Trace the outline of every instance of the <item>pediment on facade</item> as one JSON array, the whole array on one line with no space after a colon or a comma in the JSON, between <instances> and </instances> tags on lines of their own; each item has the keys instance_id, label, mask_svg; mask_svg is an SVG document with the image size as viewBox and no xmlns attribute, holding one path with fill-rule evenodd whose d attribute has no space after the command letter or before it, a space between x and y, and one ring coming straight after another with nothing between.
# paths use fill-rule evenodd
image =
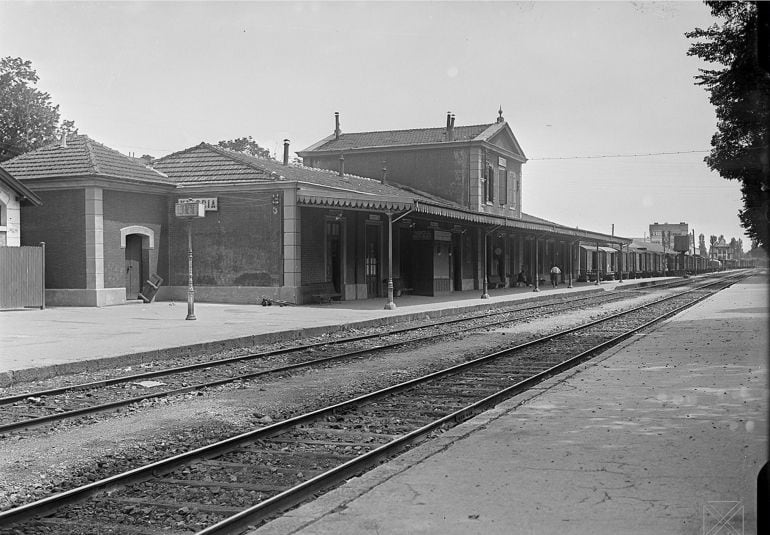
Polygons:
<instances>
[{"instance_id":1,"label":"pediment on facade","mask_svg":"<svg viewBox=\"0 0 770 535\"><path fill-rule=\"evenodd\" d=\"M526 161L527 159L520 145L516 139L510 127L506 121L502 123L497 123L479 136L484 141L500 149L504 152L511 154L521 161Z\"/></svg>"}]
</instances>

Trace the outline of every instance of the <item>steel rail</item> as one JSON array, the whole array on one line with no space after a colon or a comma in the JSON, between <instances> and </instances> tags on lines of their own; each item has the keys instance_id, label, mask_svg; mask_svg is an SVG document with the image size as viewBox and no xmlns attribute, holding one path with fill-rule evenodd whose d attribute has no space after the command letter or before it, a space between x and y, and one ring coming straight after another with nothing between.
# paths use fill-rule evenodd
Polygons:
<instances>
[{"instance_id":1,"label":"steel rail","mask_svg":"<svg viewBox=\"0 0 770 535\"><path fill-rule=\"evenodd\" d=\"M447 336L447 333L439 333L419 338L394 342L346 352L340 354L243 374L167 390L155 391L142 395L37 417L0 425L0 433L21 429L118 408L149 399L158 399L214 387L230 383L289 371L385 350ZM417 327L407 327L393 330L377 335L363 335L336 341L314 343L306 346L279 349L271 353L264 353L257 356L269 356L304 350L312 347L332 345L390 335L488 317L489 315L479 315L468 318L453 319ZM136 378L163 375L169 375L197 369L211 367L211 363L199 364L173 368L173 372L164 372L160 370L131 377ZM508 318L479 325L474 325L453 331L451 334L489 328L508 323L516 320ZM561 302L551 302L518 309L494 313L490 315L504 315L565 303ZM218 366L257 357L255 356L241 356L226 360L231 362L216 361ZM24 394L21 399L43 394ZM99 381L91 384L99 386L108 381ZM721 281L712 281L701 287L719 283ZM128 381L114 379L116 385ZM71 387L57 390L71 391ZM582 297L578 300L587 300L591 297Z\"/></svg>"},{"instance_id":2,"label":"steel rail","mask_svg":"<svg viewBox=\"0 0 770 535\"><path fill-rule=\"evenodd\" d=\"M514 309L491 312L469 317L447 319L433 322L418 326L412 326L393 329L383 332L346 337L335 340L323 341L297 345L264 352L252 353L245 355L180 366L125 376L72 385L0 397L0 405L8 404L32 397L50 396L69 392L92 389L146 379L187 372L210 367L227 365L255 359L275 356L283 354L302 351L324 346L337 345L380 337L400 334L421 329L444 326L480 318L526 311L561 303L549 302ZM591 296L581 297L576 300L587 300L597 295L593 293Z\"/></svg>"},{"instance_id":3,"label":"steel rail","mask_svg":"<svg viewBox=\"0 0 770 535\"><path fill-rule=\"evenodd\" d=\"M388 330L383 332L346 337L335 340L309 343L263 352L252 353L245 355L168 368L119 377L12 395L0 397L0 406L24 400L30 397L52 396L69 392L98 388L192 371L209 367L227 365L255 359L268 357L320 347L360 341L378 337L400 334L421 329L444 326L480 318L503 315L551 306L565 302L569 298L563 297L558 301L553 301L515 308L484 313L468 317L454 318L432 322L418 326L411 326ZM614 290L622 292L641 289L655 289L687 284L680 280L652 283L648 286ZM591 295L570 299L570 303L596 298L597 294L591 292Z\"/></svg>"},{"instance_id":4,"label":"steel rail","mask_svg":"<svg viewBox=\"0 0 770 535\"><path fill-rule=\"evenodd\" d=\"M704 288L700 288L662 298L651 303L599 319L508 348L435 372L319 409L281 421L271 425L244 433L124 472L11 509L0 512L0 526L20 522L34 517L48 514L65 505L80 501L95 494L166 473L192 461L211 458L233 450L243 444L271 437L299 424L310 422L320 417L399 392L423 383L461 371L532 346L630 314L654 304L661 303ZM670 316L711 296L714 292L700 297L635 329L629 335ZM282 493L262 503L272 503ZM316 480L318 476L298 486L303 489L306 483ZM465 412L467 407L449 416ZM733 282L723 281L725 288ZM557 369L562 363L549 369ZM719 283L715 282L707 286L713 286ZM330 473L337 474L333 468ZM445 416L441 421L447 421Z\"/></svg>"},{"instance_id":5,"label":"steel rail","mask_svg":"<svg viewBox=\"0 0 770 535\"><path fill-rule=\"evenodd\" d=\"M604 351L637 333L678 313L713 295L708 294L666 313L646 323L599 344L545 370L456 411L377 448L282 492L262 502L202 530L198 531L195 535L225 535L265 520L269 516L282 512L305 501L314 494L336 485L377 465L383 460L392 457L406 447L422 440L430 433L450 422L458 424L477 415L507 399L527 390L547 379L565 371L581 363L597 353ZM511 352L516 348L512 348L502 353Z\"/></svg>"}]
</instances>

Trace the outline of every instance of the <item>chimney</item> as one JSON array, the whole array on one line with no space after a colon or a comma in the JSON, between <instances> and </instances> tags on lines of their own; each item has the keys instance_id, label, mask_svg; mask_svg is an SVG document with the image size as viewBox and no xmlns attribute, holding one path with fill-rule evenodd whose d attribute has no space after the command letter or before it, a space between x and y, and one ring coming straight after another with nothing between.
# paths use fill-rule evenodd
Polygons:
<instances>
[{"instance_id":1,"label":"chimney","mask_svg":"<svg viewBox=\"0 0 770 535\"><path fill-rule=\"evenodd\" d=\"M61 147L66 148L67 146L67 135L66 131L63 131L61 137L61 144L60 142Z\"/></svg>"},{"instance_id":2,"label":"chimney","mask_svg":"<svg viewBox=\"0 0 770 535\"><path fill-rule=\"evenodd\" d=\"M452 113L448 112L447 119L447 126L446 141L453 141L454 137L454 123L455 117Z\"/></svg>"},{"instance_id":3,"label":"chimney","mask_svg":"<svg viewBox=\"0 0 770 535\"><path fill-rule=\"evenodd\" d=\"M344 156L341 152L339 159L339 176L342 177L344 176Z\"/></svg>"},{"instance_id":4,"label":"chimney","mask_svg":"<svg viewBox=\"0 0 770 535\"><path fill-rule=\"evenodd\" d=\"M381 181L382 184L387 184L387 164L386 160L383 160L382 176Z\"/></svg>"},{"instance_id":5,"label":"chimney","mask_svg":"<svg viewBox=\"0 0 770 535\"><path fill-rule=\"evenodd\" d=\"M335 140L339 140L340 135L341 133L339 117L339 112L335 112L335 131L334 129Z\"/></svg>"},{"instance_id":6,"label":"chimney","mask_svg":"<svg viewBox=\"0 0 770 535\"><path fill-rule=\"evenodd\" d=\"M283 141L284 145L283 156L283 166L287 166L289 162L289 146L290 140L288 139L284 139Z\"/></svg>"}]
</instances>

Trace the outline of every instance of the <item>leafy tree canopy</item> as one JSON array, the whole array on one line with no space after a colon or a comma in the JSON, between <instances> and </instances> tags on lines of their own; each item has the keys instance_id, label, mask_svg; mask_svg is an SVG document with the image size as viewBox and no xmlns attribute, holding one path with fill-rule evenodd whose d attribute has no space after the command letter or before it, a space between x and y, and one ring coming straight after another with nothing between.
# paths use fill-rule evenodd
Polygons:
<instances>
[{"instance_id":1,"label":"leafy tree canopy","mask_svg":"<svg viewBox=\"0 0 770 535\"><path fill-rule=\"evenodd\" d=\"M768 191L770 187L770 135L768 131L770 120L770 74L767 69L770 58L770 26L768 4L761 2L732 2L706 1L714 17L721 21L706 29L697 28L685 35L695 41L687 53L719 66L712 69L700 69L696 84L703 86L710 92L710 102L715 106L718 122L717 131L712 138L712 150L705 160L708 166L727 179L740 180L744 206L738 215L749 236L767 249L770 245L768 233Z\"/></svg>"},{"instance_id":2,"label":"leafy tree canopy","mask_svg":"<svg viewBox=\"0 0 770 535\"><path fill-rule=\"evenodd\" d=\"M224 141L219 141L218 146L237 152L243 153L262 158L273 159L270 154L269 150L262 147L250 136Z\"/></svg>"},{"instance_id":3,"label":"leafy tree canopy","mask_svg":"<svg viewBox=\"0 0 770 535\"><path fill-rule=\"evenodd\" d=\"M77 133L73 121L64 121L59 125L60 117L59 106L52 104L49 94L35 88L39 78L30 61L26 61L21 58L8 57L0 58L0 161L6 160L39 147L55 140L59 132Z\"/></svg>"}]
</instances>

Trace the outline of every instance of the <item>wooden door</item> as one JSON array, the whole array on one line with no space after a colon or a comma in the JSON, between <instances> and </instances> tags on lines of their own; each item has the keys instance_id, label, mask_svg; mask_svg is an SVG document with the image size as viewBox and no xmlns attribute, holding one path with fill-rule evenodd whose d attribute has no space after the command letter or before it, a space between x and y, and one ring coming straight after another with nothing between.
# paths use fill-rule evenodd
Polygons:
<instances>
[{"instance_id":1,"label":"wooden door","mask_svg":"<svg viewBox=\"0 0 770 535\"><path fill-rule=\"evenodd\" d=\"M141 290L142 264L142 236L135 234L131 234L126 237L125 259L126 271L126 299L137 299Z\"/></svg>"},{"instance_id":2,"label":"wooden door","mask_svg":"<svg viewBox=\"0 0 770 535\"><path fill-rule=\"evenodd\" d=\"M326 221L326 281L333 283L335 292L342 293L341 232L341 226L339 221Z\"/></svg>"},{"instance_id":3,"label":"wooden door","mask_svg":"<svg viewBox=\"0 0 770 535\"><path fill-rule=\"evenodd\" d=\"M455 233L452 236L452 261L450 264L450 271L451 269L450 278L453 283L453 291L462 291L462 265L463 261L462 248L462 240L465 236L463 234Z\"/></svg>"},{"instance_id":4,"label":"wooden door","mask_svg":"<svg viewBox=\"0 0 770 535\"><path fill-rule=\"evenodd\" d=\"M367 289L367 295L369 298L381 296L380 267L380 253L381 249L380 228L378 225L366 225L366 230L365 249L366 253L365 258L365 269Z\"/></svg>"}]
</instances>

